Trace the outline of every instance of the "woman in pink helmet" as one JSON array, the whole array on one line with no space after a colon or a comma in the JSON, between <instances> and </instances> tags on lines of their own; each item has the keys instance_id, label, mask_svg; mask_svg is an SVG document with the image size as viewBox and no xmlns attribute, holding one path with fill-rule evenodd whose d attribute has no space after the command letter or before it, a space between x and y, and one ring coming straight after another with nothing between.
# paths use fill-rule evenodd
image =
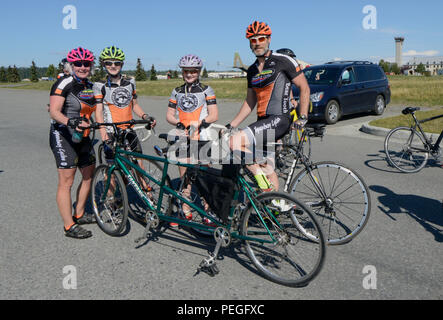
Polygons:
<instances>
[{"instance_id":1,"label":"woman in pink helmet","mask_svg":"<svg viewBox=\"0 0 443 320\"><path fill-rule=\"evenodd\" d=\"M96 103L93 92L93 85L88 79L93 67L94 55L88 50L80 47L70 51L66 57L72 68L72 75L58 79L51 88L50 97L50 115L53 120L50 129L50 146L54 155L58 172L58 183L56 199L59 211L63 220L65 235L69 237L81 239L90 237L92 233L79 225L95 222L93 215L85 215L85 205L90 191L91 181L95 166L95 154L88 130L83 131L79 128L88 126L90 115L95 111ZM77 168L81 172L82 179L77 191L76 207L72 216L72 209L71 190Z\"/></svg>"}]
</instances>

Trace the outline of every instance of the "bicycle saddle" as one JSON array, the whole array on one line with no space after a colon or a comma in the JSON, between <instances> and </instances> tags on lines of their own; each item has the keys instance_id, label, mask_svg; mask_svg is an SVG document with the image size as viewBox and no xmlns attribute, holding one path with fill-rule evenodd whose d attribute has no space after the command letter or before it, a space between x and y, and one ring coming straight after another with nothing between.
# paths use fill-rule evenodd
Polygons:
<instances>
[{"instance_id":1,"label":"bicycle saddle","mask_svg":"<svg viewBox=\"0 0 443 320\"><path fill-rule=\"evenodd\" d=\"M416 111L417 111L421 109L418 107L408 107L404 109L403 108L402 112L404 115L411 114Z\"/></svg>"}]
</instances>

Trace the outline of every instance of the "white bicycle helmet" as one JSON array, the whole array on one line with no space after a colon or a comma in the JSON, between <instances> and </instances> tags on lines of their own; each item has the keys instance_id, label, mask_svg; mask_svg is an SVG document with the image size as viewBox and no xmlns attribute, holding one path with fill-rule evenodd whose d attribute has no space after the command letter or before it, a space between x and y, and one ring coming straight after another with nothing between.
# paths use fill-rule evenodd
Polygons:
<instances>
[{"instance_id":1,"label":"white bicycle helmet","mask_svg":"<svg viewBox=\"0 0 443 320\"><path fill-rule=\"evenodd\" d=\"M201 59L197 56L192 54L189 54L182 57L179 62L179 67L182 68L201 68L203 67L203 63Z\"/></svg>"}]
</instances>

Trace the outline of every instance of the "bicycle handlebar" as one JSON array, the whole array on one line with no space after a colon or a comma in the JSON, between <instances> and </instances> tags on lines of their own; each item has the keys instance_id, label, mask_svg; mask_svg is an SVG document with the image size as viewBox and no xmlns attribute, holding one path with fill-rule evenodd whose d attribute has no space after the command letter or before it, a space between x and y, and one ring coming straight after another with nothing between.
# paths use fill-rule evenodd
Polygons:
<instances>
[{"instance_id":1,"label":"bicycle handlebar","mask_svg":"<svg viewBox=\"0 0 443 320\"><path fill-rule=\"evenodd\" d=\"M119 125L128 125L133 126L137 124L151 124L154 122L151 120L136 120L132 119L132 120L122 122L106 123L101 123L95 122L91 124L91 125L87 127L83 127L79 126L79 128L83 130L90 129L97 129L103 126L111 126L115 127Z\"/></svg>"}]
</instances>

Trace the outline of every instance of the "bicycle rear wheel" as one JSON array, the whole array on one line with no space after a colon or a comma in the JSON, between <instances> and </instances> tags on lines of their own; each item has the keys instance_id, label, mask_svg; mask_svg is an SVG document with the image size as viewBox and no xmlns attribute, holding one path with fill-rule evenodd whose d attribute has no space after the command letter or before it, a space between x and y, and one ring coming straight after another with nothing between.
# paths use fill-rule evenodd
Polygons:
<instances>
[{"instance_id":1,"label":"bicycle rear wheel","mask_svg":"<svg viewBox=\"0 0 443 320\"><path fill-rule=\"evenodd\" d=\"M328 244L342 244L348 242L360 233L368 221L371 208L371 202L368 188L361 177L354 171L341 164L333 162L319 162L311 165L300 172L292 181L289 187L289 192L305 203L316 215L325 233L326 239Z\"/></svg>"},{"instance_id":2,"label":"bicycle rear wheel","mask_svg":"<svg viewBox=\"0 0 443 320\"><path fill-rule=\"evenodd\" d=\"M407 173L412 173L420 171L426 164L428 159L429 153L426 142L423 136L413 128L407 127L399 127L390 131L386 137L384 144L384 149L389 163L400 171Z\"/></svg>"},{"instance_id":3,"label":"bicycle rear wheel","mask_svg":"<svg viewBox=\"0 0 443 320\"><path fill-rule=\"evenodd\" d=\"M297 287L306 285L316 277L322 268L325 257L326 248L321 228L314 215L309 208L289 194L278 192L267 192L259 195L254 202L255 208L251 203L243 213L241 224L241 235L258 239L256 240L244 240L247 253L253 263L266 279L285 285Z\"/></svg>"},{"instance_id":4,"label":"bicycle rear wheel","mask_svg":"<svg viewBox=\"0 0 443 320\"><path fill-rule=\"evenodd\" d=\"M126 226L128 215L128 201L125 184L124 183L121 174L115 169L109 177L109 167L105 165L100 165L95 171L92 182L91 193L92 202L94 213L97 223L102 230L109 235L114 236L120 235Z\"/></svg>"}]
</instances>

